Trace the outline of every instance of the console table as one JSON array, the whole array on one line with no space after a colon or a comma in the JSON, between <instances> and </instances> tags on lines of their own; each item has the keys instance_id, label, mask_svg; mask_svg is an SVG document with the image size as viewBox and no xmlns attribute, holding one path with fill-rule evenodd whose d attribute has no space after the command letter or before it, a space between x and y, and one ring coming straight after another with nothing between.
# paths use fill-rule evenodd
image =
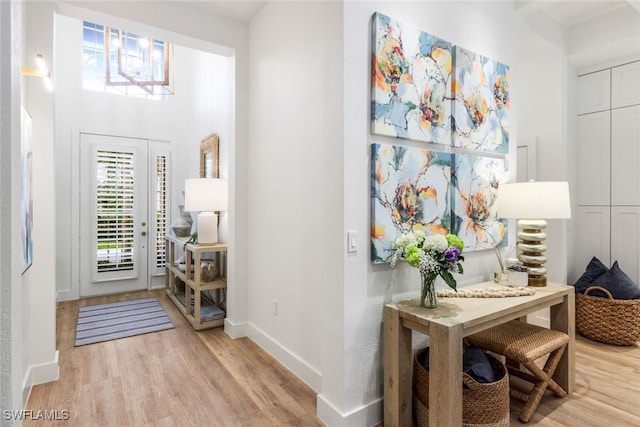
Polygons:
<instances>
[{"instance_id":1,"label":"console table","mask_svg":"<svg viewBox=\"0 0 640 427\"><path fill-rule=\"evenodd\" d=\"M438 298L438 308L428 309L420 307L418 298L384 305L384 426L412 426L412 330L429 336L429 361L431 369L429 375L429 426L458 427L462 425L462 369L463 337L511 320L520 318L544 308L550 307L551 328L567 333L571 339L554 375L554 380L570 394L575 387L575 304L574 287L565 285L550 283L545 287L536 288L536 294L531 296L496 298ZM495 287L495 283L489 282L465 287L467 289Z\"/></svg>"},{"instance_id":2,"label":"console table","mask_svg":"<svg viewBox=\"0 0 640 427\"><path fill-rule=\"evenodd\" d=\"M165 281L166 293L183 315L196 330L224 326L224 304L221 298L221 291L225 290L227 285L226 278L226 263L227 245L223 243L205 244L188 243L188 237L184 238L166 235L167 251ZM201 268L202 254L215 254L215 277L204 280ZM207 308L222 309L217 312L223 316L212 319L205 318L203 312ZM214 291L214 300L209 302L208 307L203 306L203 291ZM178 254L184 252L184 270L180 269L176 262Z\"/></svg>"}]
</instances>

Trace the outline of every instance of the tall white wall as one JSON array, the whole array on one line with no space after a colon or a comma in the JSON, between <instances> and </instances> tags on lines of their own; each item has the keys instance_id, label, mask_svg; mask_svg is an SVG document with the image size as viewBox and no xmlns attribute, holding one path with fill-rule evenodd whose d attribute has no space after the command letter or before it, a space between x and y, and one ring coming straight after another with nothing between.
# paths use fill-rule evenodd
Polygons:
<instances>
[{"instance_id":1,"label":"tall white wall","mask_svg":"<svg viewBox=\"0 0 640 427\"><path fill-rule=\"evenodd\" d=\"M552 47L543 55L520 62L519 67L522 79L526 83L520 87L519 133L523 136L535 136L537 145L537 181L569 181L570 175L567 147L569 143L569 131L575 128L575 119L571 119L568 113L569 104L568 89L570 66L561 47ZM571 220L547 220L547 257L548 281L566 284L567 276L567 260L568 238L566 230L571 228Z\"/></svg>"},{"instance_id":2,"label":"tall white wall","mask_svg":"<svg viewBox=\"0 0 640 427\"><path fill-rule=\"evenodd\" d=\"M227 317L225 321L225 331L233 336L244 336L247 319L247 276L248 266L246 255L248 249L247 210L248 191L247 186L248 168L246 159L248 155L247 147L249 123L248 114L249 97L248 86L248 25L233 20L213 15L191 7L183 2L172 1L162 2L133 1L129 2L112 1L77 2L85 9L113 17L123 18L149 30L158 32L164 35L168 33L183 45L202 50L210 49L213 43L221 49L220 54L227 55L233 58L227 69L230 77L234 78L234 84L227 108L234 113L228 117L229 135L228 158L229 172L229 211L228 218L221 218L221 223L228 219L228 239L229 244L228 279L229 286L227 292ZM72 14L75 7L63 2L56 2L57 10L65 14ZM59 264L66 265L70 260L59 260Z\"/></svg>"},{"instance_id":3,"label":"tall white wall","mask_svg":"<svg viewBox=\"0 0 640 427\"><path fill-rule=\"evenodd\" d=\"M33 227L32 231L33 245L33 265L22 275L23 293L25 303L22 315L22 321L28 350L24 359L24 365L27 369L24 387L26 395L31 385L56 380L58 376L58 358L56 348L56 284L54 278L56 274L55 252L56 234L54 207L56 203L54 183L55 179L53 128L54 121L53 106L53 94L46 89L41 78L23 76L22 83L24 93L23 105L32 118L32 154ZM53 60L53 39L47 35L53 33L53 4L48 2L25 2L25 41L22 58L23 65L32 68L37 68L34 55L42 53L50 68Z\"/></svg>"},{"instance_id":4,"label":"tall white wall","mask_svg":"<svg viewBox=\"0 0 640 427\"><path fill-rule=\"evenodd\" d=\"M510 7L497 3L479 5L442 2L346 2L339 6L320 2L290 3L269 1L251 24L251 107L249 196L250 213L248 227L251 238L249 282L249 334L318 391L318 415L329 425L372 425L380 421L382 389L382 310L384 303L417 294L418 280L417 271L392 272L389 266L371 266L368 249L370 180L369 143L396 141L369 134L371 15L377 10L512 66L512 87L518 85L513 17ZM467 254L465 282L489 279L494 267L494 253L487 251ZM358 253L346 254L346 230L359 232ZM511 112L512 156L515 160L517 99L514 95ZM342 78L343 100L334 98L335 78ZM273 300L278 300L278 315L272 314ZM342 124L342 134L332 132ZM336 27L341 21L343 34ZM342 204L331 196L342 197Z\"/></svg>"},{"instance_id":5,"label":"tall white wall","mask_svg":"<svg viewBox=\"0 0 640 427\"><path fill-rule=\"evenodd\" d=\"M345 347L343 376L334 375L330 372L323 372L336 386L326 388L331 391L342 386L343 393L323 392L321 396L323 417L335 421L330 425L372 425L380 420L383 391L382 316L384 303L416 296L419 288L418 272L405 266L392 270L389 265L371 265L368 241L370 218L370 169L369 147L372 142L400 143L394 139L370 134L369 126L371 31L371 15L378 11L432 34L511 66L510 154L511 173L515 176L515 150L517 139L520 101L517 90L522 83L517 62L516 17L509 4L502 2L353 2L344 4L344 124L344 184L345 206L343 237L347 230L357 230L360 236L360 246L357 254L345 254L344 303L344 337ZM462 285L489 279L497 263L493 251L478 251L466 253L464 278L460 281ZM332 408L340 412L331 414Z\"/></svg>"},{"instance_id":6,"label":"tall white wall","mask_svg":"<svg viewBox=\"0 0 640 427\"><path fill-rule=\"evenodd\" d=\"M22 29L23 4L19 2L0 2L0 247L0 407L4 409L21 409L23 404L23 390L26 368L22 360L28 350L22 323L22 314L28 304L23 296L22 283L20 275L22 271L21 243L20 186L20 156L21 142L20 111L21 97L20 74L22 43L24 36ZM2 418L0 425L10 425L11 421Z\"/></svg>"},{"instance_id":7,"label":"tall white wall","mask_svg":"<svg viewBox=\"0 0 640 427\"><path fill-rule=\"evenodd\" d=\"M270 352L316 390L324 386L324 373L341 369L343 345L342 337L343 217L343 177L341 4L337 2L268 2L250 24L250 91L251 95L248 192L248 280L249 336ZM336 359L328 366L325 357Z\"/></svg>"},{"instance_id":8,"label":"tall white wall","mask_svg":"<svg viewBox=\"0 0 640 427\"><path fill-rule=\"evenodd\" d=\"M71 236L77 233L77 223L73 222L74 192L67 189L77 187L78 149L77 144L79 131L96 131L119 136L128 136L167 141L167 146L174 148L170 220L179 215L177 206L183 203L184 179L199 177L199 148L201 139L213 132L220 135L221 177L228 178L228 156L233 129L229 119L232 93L234 82L230 73L231 58L174 44L173 77L174 92L164 102L82 90L82 19L146 34L145 30L159 32L159 30L143 28L138 24L88 11L77 10L73 13L81 19L56 13L56 70L55 127L58 234ZM78 298L77 253L74 244L75 239L58 239L56 252L59 266L58 287L61 299ZM227 223L223 220L220 231L221 237L227 236ZM160 38L173 43L172 35L165 32Z\"/></svg>"}]
</instances>

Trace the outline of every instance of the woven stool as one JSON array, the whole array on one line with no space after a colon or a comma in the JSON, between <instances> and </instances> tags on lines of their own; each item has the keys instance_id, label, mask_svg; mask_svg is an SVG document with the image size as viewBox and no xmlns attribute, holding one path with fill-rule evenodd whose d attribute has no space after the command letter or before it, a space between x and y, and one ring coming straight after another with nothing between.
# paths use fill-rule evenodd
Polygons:
<instances>
[{"instance_id":1,"label":"woven stool","mask_svg":"<svg viewBox=\"0 0 640 427\"><path fill-rule=\"evenodd\" d=\"M567 393L551 378L569 341L569 336L562 332L537 326L515 320L480 332L467 337L469 341L489 351L503 355L510 361L516 361L518 366L507 363L508 372L533 384L533 388L528 394L511 387L510 396L526 403L525 404L518 418L523 422L528 422L536 411L544 392L548 387L557 397L564 397ZM534 361L549 354L543 369L538 366ZM526 368L528 372L521 369L520 364Z\"/></svg>"}]
</instances>

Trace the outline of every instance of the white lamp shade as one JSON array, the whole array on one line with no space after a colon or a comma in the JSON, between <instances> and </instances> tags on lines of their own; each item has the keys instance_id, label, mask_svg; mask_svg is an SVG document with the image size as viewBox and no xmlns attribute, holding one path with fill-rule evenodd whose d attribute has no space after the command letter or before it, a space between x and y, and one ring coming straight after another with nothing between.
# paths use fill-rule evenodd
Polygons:
<instances>
[{"instance_id":1,"label":"white lamp shade","mask_svg":"<svg viewBox=\"0 0 640 427\"><path fill-rule=\"evenodd\" d=\"M504 184L499 185L497 201L498 213L498 218L556 219L571 218L571 212L568 182L531 182Z\"/></svg>"},{"instance_id":2,"label":"white lamp shade","mask_svg":"<svg viewBox=\"0 0 640 427\"><path fill-rule=\"evenodd\" d=\"M228 209L228 190L227 181L223 179L199 178L194 179L185 179L185 203L184 210L188 212L205 212L224 211Z\"/></svg>"}]
</instances>

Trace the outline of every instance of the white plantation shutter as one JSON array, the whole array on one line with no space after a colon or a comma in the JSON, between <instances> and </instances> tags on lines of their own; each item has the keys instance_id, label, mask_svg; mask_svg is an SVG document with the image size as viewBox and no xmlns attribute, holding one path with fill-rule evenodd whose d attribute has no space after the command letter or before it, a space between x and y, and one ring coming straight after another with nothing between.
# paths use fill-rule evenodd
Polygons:
<instances>
[{"instance_id":1,"label":"white plantation shutter","mask_svg":"<svg viewBox=\"0 0 640 427\"><path fill-rule=\"evenodd\" d=\"M135 153L131 151L98 150L96 152L96 173L94 207L96 226L96 273L103 273L136 270L134 253L135 249L135 230L134 223L135 215Z\"/></svg>"},{"instance_id":2,"label":"white plantation shutter","mask_svg":"<svg viewBox=\"0 0 640 427\"><path fill-rule=\"evenodd\" d=\"M166 244L165 238L167 229L168 173L168 159L166 155L155 155L155 170L152 179L154 186L154 201L153 205L155 224L155 251L154 264L161 274L165 266Z\"/></svg>"}]
</instances>

